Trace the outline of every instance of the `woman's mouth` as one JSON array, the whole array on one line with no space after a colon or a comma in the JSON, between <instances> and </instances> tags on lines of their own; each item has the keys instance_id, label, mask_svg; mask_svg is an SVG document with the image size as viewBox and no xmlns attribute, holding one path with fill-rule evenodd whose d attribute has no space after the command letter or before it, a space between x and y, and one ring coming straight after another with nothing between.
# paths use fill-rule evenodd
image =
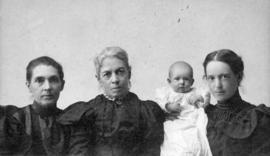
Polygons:
<instances>
[{"instance_id":1,"label":"woman's mouth","mask_svg":"<svg viewBox=\"0 0 270 156\"><path fill-rule=\"evenodd\" d=\"M218 91L214 93L217 95L221 95L225 94L225 91Z\"/></svg>"},{"instance_id":2,"label":"woman's mouth","mask_svg":"<svg viewBox=\"0 0 270 156\"><path fill-rule=\"evenodd\" d=\"M112 90L120 90L122 88L120 87L116 87L112 88Z\"/></svg>"},{"instance_id":3,"label":"woman's mouth","mask_svg":"<svg viewBox=\"0 0 270 156\"><path fill-rule=\"evenodd\" d=\"M42 95L42 98L49 99L51 99L55 96L51 95Z\"/></svg>"}]
</instances>

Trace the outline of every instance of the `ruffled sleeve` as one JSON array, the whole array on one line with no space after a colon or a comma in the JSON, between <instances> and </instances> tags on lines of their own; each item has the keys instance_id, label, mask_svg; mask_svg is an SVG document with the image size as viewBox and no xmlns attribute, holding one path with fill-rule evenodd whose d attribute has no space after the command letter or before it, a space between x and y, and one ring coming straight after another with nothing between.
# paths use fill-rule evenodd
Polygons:
<instances>
[{"instance_id":1,"label":"ruffled sleeve","mask_svg":"<svg viewBox=\"0 0 270 156\"><path fill-rule=\"evenodd\" d=\"M160 107L154 102L152 101L144 101L143 103L142 101L141 114L143 126L142 129L144 130L143 133L143 140L140 146L140 156L155 156L160 155L160 147L163 142L164 134L163 124L164 120L164 114Z\"/></svg>"},{"instance_id":2,"label":"ruffled sleeve","mask_svg":"<svg viewBox=\"0 0 270 156\"><path fill-rule=\"evenodd\" d=\"M18 108L14 106L8 106L4 107L1 107L0 130L0 155L17 155L24 152L24 150L28 148L30 144L31 140L30 136L29 136L25 133L24 132L24 128L22 124L16 120L13 116L14 113L18 111Z\"/></svg>"},{"instance_id":3,"label":"ruffled sleeve","mask_svg":"<svg viewBox=\"0 0 270 156\"><path fill-rule=\"evenodd\" d=\"M261 156L269 156L270 154L270 113L270 108L265 106L265 105L262 104L258 106L252 111L256 113L257 121L257 125L251 137L253 138L252 141L252 155Z\"/></svg>"},{"instance_id":4,"label":"ruffled sleeve","mask_svg":"<svg viewBox=\"0 0 270 156\"><path fill-rule=\"evenodd\" d=\"M89 155L89 153L91 142L90 137L92 128L89 128L88 120L90 119L94 112L93 103L95 103L95 100L92 100L88 102L78 102L73 104L64 110L62 114L59 116L58 121L61 124L67 126L71 130L70 135L68 154L68 155L77 156L77 155L81 156L85 156Z\"/></svg>"},{"instance_id":5,"label":"ruffled sleeve","mask_svg":"<svg viewBox=\"0 0 270 156\"><path fill-rule=\"evenodd\" d=\"M64 125L70 125L75 124L82 121L84 119L84 115L89 111L91 111L91 108L89 104L85 102L76 102L65 109L61 115L59 116L58 121L59 122Z\"/></svg>"},{"instance_id":6,"label":"ruffled sleeve","mask_svg":"<svg viewBox=\"0 0 270 156\"><path fill-rule=\"evenodd\" d=\"M219 123L219 129L222 129L224 133L232 139L243 140L249 140L250 154L250 155L255 156L260 156L258 155L266 156L270 155L270 108L265 106L266 105L260 105L251 109L241 111L235 118L235 119L229 122L224 121Z\"/></svg>"},{"instance_id":7,"label":"ruffled sleeve","mask_svg":"<svg viewBox=\"0 0 270 156\"><path fill-rule=\"evenodd\" d=\"M250 109L252 110L244 111L240 112L235 118L235 119L229 122L227 121L220 121L218 125L219 129L223 129L224 133L232 138L237 139L241 139L249 137L253 132L257 126L258 121L256 111L253 110L255 109Z\"/></svg>"},{"instance_id":8,"label":"ruffled sleeve","mask_svg":"<svg viewBox=\"0 0 270 156\"><path fill-rule=\"evenodd\" d=\"M258 106L251 109L241 111L233 120L229 122L227 121L220 121L219 125L224 131L227 135L233 138L237 138L239 139L246 138L252 135L256 130L257 133L259 128L263 128L258 132L262 132L265 131L269 132L269 138L270 136L270 109L264 105L260 105Z\"/></svg>"}]
</instances>

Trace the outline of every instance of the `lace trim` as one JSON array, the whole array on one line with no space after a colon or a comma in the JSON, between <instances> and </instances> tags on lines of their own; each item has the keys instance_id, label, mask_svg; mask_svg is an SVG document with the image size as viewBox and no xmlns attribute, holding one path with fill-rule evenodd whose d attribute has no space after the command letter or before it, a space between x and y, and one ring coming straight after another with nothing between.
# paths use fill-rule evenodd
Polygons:
<instances>
[{"instance_id":1,"label":"lace trim","mask_svg":"<svg viewBox=\"0 0 270 156\"><path fill-rule=\"evenodd\" d=\"M112 101L119 105L122 105L124 100L127 96L126 94L124 97L120 97L114 98L116 97L111 97L105 94L103 94L106 99L110 101Z\"/></svg>"}]
</instances>

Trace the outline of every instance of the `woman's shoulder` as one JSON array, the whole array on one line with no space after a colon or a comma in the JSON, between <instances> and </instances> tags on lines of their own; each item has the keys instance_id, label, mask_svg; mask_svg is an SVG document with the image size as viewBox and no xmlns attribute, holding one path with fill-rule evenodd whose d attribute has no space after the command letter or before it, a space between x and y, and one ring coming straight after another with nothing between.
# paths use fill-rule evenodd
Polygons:
<instances>
[{"instance_id":1,"label":"woman's shoulder","mask_svg":"<svg viewBox=\"0 0 270 156\"><path fill-rule=\"evenodd\" d=\"M58 118L58 122L60 122L62 124L72 124L72 123L80 121L83 116L89 111L93 110L100 102L99 102L101 99L101 95L99 95L94 98L86 102L84 101L79 101L74 103L70 105L62 111L62 112Z\"/></svg>"},{"instance_id":2,"label":"woman's shoulder","mask_svg":"<svg viewBox=\"0 0 270 156\"><path fill-rule=\"evenodd\" d=\"M260 114L263 114L270 117L270 107L267 107L265 104L261 104L253 108L253 110Z\"/></svg>"},{"instance_id":3,"label":"woman's shoulder","mask_svg":"<svg viewBox=\"0 0 270 156\"><path fill-rule=\"evenodd\" d=\"M143 100L138 97L137 94L133 93L134 92L129 92L124 99L125 102L129 103L130 106L136 107L141 111L146 110L152 112L152 111L161 109L159 105L155 102L151 100Z\"/></svg>"},{"instance_id":4,"label":"woman's shoulder","mask_svg":"<svg viewBox=\"0 0 270 156\"><path fill-rule=\"evenodd\" d=\"M81 111L87 109L85 108L95 107L95 105L100 103L102 99L102 95L97 95L97 96L93 98L88 101L79 101L74 103L70 105L62 111L64 112L71 111L69 110L74 110Z\"/></svg>"},{"instance_id":5,"label":"woman's shoulder","mask_svg":"<svg viewBox=\"0 0 270 156\"><path fill-rule=\"evenodd\" d=\"M162 110L160 106L155 102L151 100L144 100L140 103L142 103L142 107L145 107L143 108L148 109L154 111L161 111Z\"/></svg>"},{"instance_id":6,"label":"woman's shoulder","mask_svg":"<svg viewBox=\"0 0 270 156\"><path fill-rule=\"evenodd\" d=\"M164 118L164 112L159 105L155 102L151 100L140 100L141 106L141 114L142 112L143 116L148 117L154 117L163 122Z\"/></svg>"},{"instance_id":7,"label":"woman's shoulder","mask_svg":"<svg viewBox=\"0 0 270 156\"><path fill-rule=\"evenodd\" d=\"M239 120L244 122L248 120L251 121L258 123L256 124L257 126L259 122L260 124L261 122L261 120L269 120L270 122L270 108L268 107L264 104L256 105L258 106L248 103L249 102L245 102L247 106L246 108L239 112L237 116L236 115L236 120Z\"/></svg>"},{"instance_id":8,"label":"woman's shoulder","mask_svg":"<svg viewBox=\"0 0 270 156\"><path fill-rule=\"evenodd\" d=\"M68 106L68 107L64 109L62 113L65 113L71 111L82 111L83 109L84 108L88 106L87 104L88 102L83 101L79 101L74 103L73 103Z\"/></svg>"},{"instance_id":9,"label":"woman's shoulder","mask_svg":"<svg viewBox=\"0 0 270 156\"><path fill-rule=\"evenodd\" d=\"M19 108L13 105L7 105L5 106L0 106L0 116L1 118L5 116L9 116L13 114L17 111L18 111Z\"/></svg>"},{"instance_id":10,"label":"woman's shoulder","mask_svg":"<svg viewBox=\"0 0 270 156\"><path fill-rule=\"evenodd\" d=\"M245 101L246 107L238 113L237 114L233 120L229 121L223 121L219 123L220 129L223 129L224 133L233 138L246 138L252 135L258 135L266 133L266 132L269 133L267 136L270 137L270 109L269 107L267 107L263 104L256 106L251 104ZM215 107L211 106L208 108L208 112L209 111L213 110L214 108Z\"/></svg>"},{"instance_id":11,"label":"woman's shoulder","mask_svg":"<svg viewBox=\"0 0 270 156\"><path fill-rule=\"evenodd\" d=\"M28 105L18 108L12 115L14 118L15 119L22 122L24 121L26 117L25 118L26 114L30 114L30 105L32 104L28 104Z\"/></svg>"},{"instance_id":12,"label":"woman's shoulder","mask_svg":"<svg viewBox=\"0 0 270 156\"><path fill-rule=\"evenodd\" d=\"M130 100L134 103L140 104L143 110L144 109L154 110L157 109L161 109L160 107L155 101L151 100L142 100L134 93L130 92L128 95Z\"/></svg>"},{"instance_id":13,"label":"woman's shoulder","mask_svg":"<svg viewBox=\"0 0 270 156\"><path fill-rule=\"evenodd\" d=\"M253 119L257 124L257 129L263 129L268 130L269 136L270 138L270 125L269 127L270 123L270 107L268 107L264 104L259 104L261 105L256 106L248 111L247 115L252 117Z\"/></svg>"}]
</instances>

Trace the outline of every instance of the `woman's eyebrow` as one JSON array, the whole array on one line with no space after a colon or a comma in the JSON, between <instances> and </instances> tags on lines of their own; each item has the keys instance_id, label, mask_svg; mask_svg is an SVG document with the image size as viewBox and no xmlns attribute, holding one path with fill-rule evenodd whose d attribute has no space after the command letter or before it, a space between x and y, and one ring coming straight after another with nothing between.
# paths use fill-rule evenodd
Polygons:
<instances>
[{"instance_id":1,"label":"woman's eyebrow","mask_svg":"<svg viewBox=\"0 0 270 156\"><path fill-rule=\"evenodd\" d=\"M44 79L46 77L42 76L38 76L33 79Z\"/></svg>"}]
</instances>

